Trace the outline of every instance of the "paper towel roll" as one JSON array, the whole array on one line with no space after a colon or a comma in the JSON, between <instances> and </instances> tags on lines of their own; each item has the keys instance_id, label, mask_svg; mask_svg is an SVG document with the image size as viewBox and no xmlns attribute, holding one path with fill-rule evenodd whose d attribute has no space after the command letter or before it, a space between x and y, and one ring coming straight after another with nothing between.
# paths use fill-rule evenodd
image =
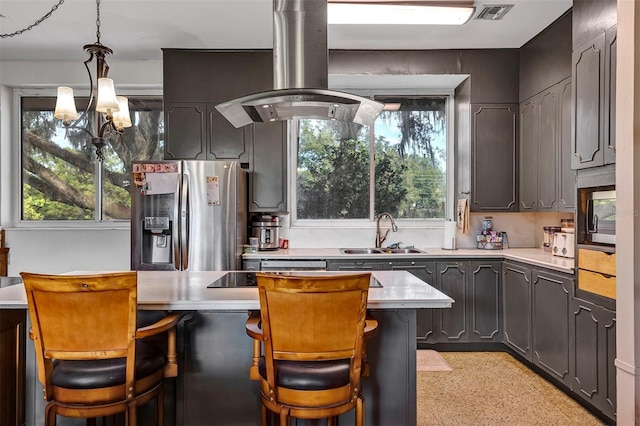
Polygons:
<instances>
[{"instance_id":1,"label":"paper towel roll","mask_svg":"<svg viewBox=\"0 0 640 426\"><path fill-rule=\"evenodd\" d=\"M444 228L444 237L443 248L446 249L452 250L456 249L456 235L457 225L456 221L445 221Z\"/></svg>"}]
</instances>

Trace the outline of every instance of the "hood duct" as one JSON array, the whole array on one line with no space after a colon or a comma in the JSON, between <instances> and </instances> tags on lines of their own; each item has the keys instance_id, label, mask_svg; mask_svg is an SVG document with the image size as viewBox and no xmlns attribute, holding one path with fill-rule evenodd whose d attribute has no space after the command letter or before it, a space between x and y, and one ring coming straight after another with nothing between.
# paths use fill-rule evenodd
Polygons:
<instances>
[{"instance_id":1,"label":"hood duct","mask_svg":"<svg viewBox=\"0 0 640 426\"><path fill-rule=\"evenodd\" d=\"M253 94L219 104L215 107L234 127L241 127L252 123L305 118L336 120L371 126L383 108L383 104L363 97L337 91L328 90L327 4L327 0L273 0L274 9L273 40L274 90Z\"/></svg>"}]
</instances>

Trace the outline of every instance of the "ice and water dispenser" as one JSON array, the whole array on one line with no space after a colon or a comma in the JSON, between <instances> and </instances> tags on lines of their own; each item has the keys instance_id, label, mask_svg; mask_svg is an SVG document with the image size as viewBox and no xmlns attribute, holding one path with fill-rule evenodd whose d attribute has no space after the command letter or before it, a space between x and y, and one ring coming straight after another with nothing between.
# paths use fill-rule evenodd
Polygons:
<instances>
[{"instance_id":1,"label":"ice and water dispenser","mask_svg":"<svg viewBox=\"0 0 640 426\"><path fill-rule=\"evenodd\" d=\"M137 220L138 224L138 237L140 243L137 246L140 253L141 264L149 266L154 265L153 270L157 266L162 266L161 269L172 267L174 262L173 256L174 234L174 226L176 226L173 219L176 215L175 209L176 205L176 194L154 194L141 197L139 215Z\"/></svg>"},{"instance_id":2,"label":"ice and water dispenser","mask_svg":"<svg viewBox=\"0 0 640 426\"><path fill-rule=\"evenodd\" d=\"M148 216L144 217L143 232L142 255L144 263L166 263L171 262L172 232L171 222L169 216Z\"/></svg>"}]
</instances>

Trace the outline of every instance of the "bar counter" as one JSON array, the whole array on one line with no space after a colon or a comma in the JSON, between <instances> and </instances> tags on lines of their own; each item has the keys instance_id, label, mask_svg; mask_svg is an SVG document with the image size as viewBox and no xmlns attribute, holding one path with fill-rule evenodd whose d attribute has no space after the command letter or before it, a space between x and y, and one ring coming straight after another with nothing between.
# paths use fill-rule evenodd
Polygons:
<instances>
[{"instance_id":1,"label":"bar counter","mask_svg":"<svg viewBox=\"0 0 640 426\"><path fill-rule=\"evenodd\" d=\"M244 326L248 311L259 309L258 293L256 287L218 288L206 287L228 273L223 271L194 272L138 271L138 304L141 311L192 311L178 326L179 375L177 379L167 381L165 403L167 417L164 424L195 426L208 424L225 425L259 425L260 406L257 382L249 380L248 371L252 356L252 340L246 335ZM368 308L379 321L379 333L366 343L371 375L363 379L363 394L365 398L365 416L367 424L393 424L416 425L416 309L449 308L454 301L407 271L371 271L372 275L383 287L370 287ZM37 380L34 351L31 342L26 343L26 425L43 425L44 404L41 386ZM0 309L27 309L23 285L18 284L0 289ZM84 424L76 420L59 417L58 426ZM352 424L353 411L340 417L341 422ZM106 271L74 271L73 274L92 274Z\"/></svg>"}]
</instances>

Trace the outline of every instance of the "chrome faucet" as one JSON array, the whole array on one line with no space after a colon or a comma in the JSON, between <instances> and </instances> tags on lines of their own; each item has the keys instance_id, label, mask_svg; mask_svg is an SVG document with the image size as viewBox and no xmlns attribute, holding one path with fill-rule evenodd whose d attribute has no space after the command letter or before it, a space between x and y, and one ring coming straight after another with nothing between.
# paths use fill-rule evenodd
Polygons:
<instances>
[{"instance_id":1,"label":"chrome faucet","mask_svg":"<svg viewBox=\"0 0 640 426\"><path fill-rule=\"evenodd\" d=\"M382 244L385 240L390 230L397 232L398 228L393 217L390 213L384 212L376 216L376 233L375 248L381 248ZM381 236L380 221L386 217L390 222L390 228L387 228L383 236L382 234Z\"/></svg>"}]
</instances>

